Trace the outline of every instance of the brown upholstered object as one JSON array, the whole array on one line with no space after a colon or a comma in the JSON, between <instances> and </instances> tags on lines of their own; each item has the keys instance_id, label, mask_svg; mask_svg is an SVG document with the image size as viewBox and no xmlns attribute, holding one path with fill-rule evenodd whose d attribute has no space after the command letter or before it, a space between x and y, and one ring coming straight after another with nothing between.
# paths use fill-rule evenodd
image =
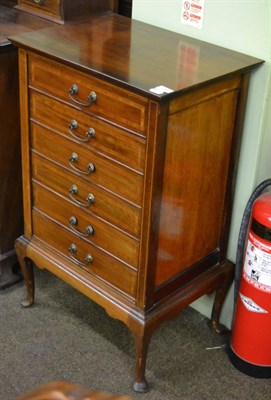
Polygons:
<instances>
[{"instance_id":1,"label":"brown upholstered object","mask_svg":"<svg viewBox=\"0 0 271 400\"><path fill-rule=\"evenodd\" d=\"M40 386L21 396L16 398L15 400L132 400L130 396L114 395L103 392L91 391L79 385L67 382L53 382Z\"/></svg>"}]
</instances>

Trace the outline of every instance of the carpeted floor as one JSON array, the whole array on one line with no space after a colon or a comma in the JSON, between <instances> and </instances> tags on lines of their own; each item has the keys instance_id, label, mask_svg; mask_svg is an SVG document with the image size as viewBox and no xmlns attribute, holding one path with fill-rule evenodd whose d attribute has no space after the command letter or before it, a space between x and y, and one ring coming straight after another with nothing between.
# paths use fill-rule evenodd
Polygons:
<instances>
[{"instance_id":1,"label":"carpeted floor","mask_svg":"<svg viewBox=\"0 0 271 400\"><path fill-rule=\"evenodd\" d=\"M0 292L0 400L9 400L40 384L58 380L65 380L80 384L90 389L108 391L113 393L131 395L133 399L156 400L209 400L213 399L228 400L271 400L271 380L255 379L238 372L230 363L226 354L224 343L226 339L210 332L205 318L197 312L189 308L183 311L177 319L163 326L155 332L150 345L146 374L151 390L145 394L135 394L131 388L134 364L134 347L132 338L128 330L121 322L111 319L104 310L46 271L35 270L36 280L36 304L30 309L21 309L20 302L24 294L24 285L20 283Z\"/></svg>"}]
</instances>

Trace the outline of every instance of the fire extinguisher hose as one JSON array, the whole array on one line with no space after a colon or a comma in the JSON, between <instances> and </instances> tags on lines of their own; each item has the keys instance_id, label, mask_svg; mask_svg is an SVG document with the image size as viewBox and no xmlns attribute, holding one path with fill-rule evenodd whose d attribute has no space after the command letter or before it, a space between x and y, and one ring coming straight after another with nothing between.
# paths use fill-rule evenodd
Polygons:
<instances>
[{"instance_id":1,"label":"fire extinguisher hose","mask_svg":"<svg viewBox=\"0 0 271 400\"><path fill-rule=\"evenodd\" d=\"M235 273L234 294L234 302L235 306L237 301L240 284L242 272L243 259L244 255L244 251L246 240L249 222L252 208L254 202L257 198L267 187L271 185L271 178L264 181L258 185L251 195L247 203L243 216L241 223L238 240L237 246L236 261Z\"/></svg>"}]
</instances>

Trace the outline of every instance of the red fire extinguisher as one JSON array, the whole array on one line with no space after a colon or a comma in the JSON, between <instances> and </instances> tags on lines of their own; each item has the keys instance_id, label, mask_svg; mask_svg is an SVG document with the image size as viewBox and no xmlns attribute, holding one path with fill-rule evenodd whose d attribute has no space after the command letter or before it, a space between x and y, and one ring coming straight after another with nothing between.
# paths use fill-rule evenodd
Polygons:
<instances>
[{"instance_id":1,"label":"red fire extinguisher","mask_svg":"<svg viewBox=\"0 0 271 400\"><path fill-rule=\"evenodd\" d=\"M242 255L243 260L238 291L236 295L236 305L231 340L229 348L229 356L230 360L235 367L242 372L253 377L264 378L271 378L271 193L266 193L258 195L259 189L254 197L258 196L251 205L252 209L249 219L249 228L248 233L246 230L245 250ZM265 187L271 185L271 180L267 180L261 185L260 192Z\"/></svg>"}]
</instances>

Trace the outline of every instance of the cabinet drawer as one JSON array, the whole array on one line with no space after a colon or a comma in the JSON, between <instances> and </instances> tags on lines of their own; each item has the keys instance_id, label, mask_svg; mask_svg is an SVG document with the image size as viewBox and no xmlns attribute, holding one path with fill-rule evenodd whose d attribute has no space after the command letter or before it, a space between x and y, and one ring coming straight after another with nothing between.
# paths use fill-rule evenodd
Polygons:
<instances>
[{"instance_id":1,"label":"cabinet drawer","mask_svg":"<svg viewBox=\"0 0 271 400\"><path fill-rule=\"evenodd\" d=\"M33 119L61 133L70 138L72 138L83 145L96 150L125 164L140 171L144 170L145 146L145 140L124 130L107 123L64 104L49 97L31 90L30 103L30 113Z\"/></svg>"},{"instance_id":2,"label":"cabinet drawer","mask_svg":"<svg viewBox=\"0 0 271 400\"><path fill-rule=\"evenodd\" d=\"M148 101L143 97L130 93L130 92L85 74L63 65L42 58L34 55L29 55L29 82L31 86L57 97L88 113L101 117L127 128L134 130L142 134L145 134L147 119L147 111ZM97 97L95 102L89 101L89 96L93 91ZM74 84L76 86L79 94L71 93Z\"/></svg>"},{"instance_id":3,"label":"cabinet drawer","mask_svg":"<svg viewBox=\"0 0 271 400\"><path fill-rule=\"evenodd\" d=\"M73 230L77 236L81 237L96 246L108 252L135 268L137 268L138 262L139 241L132 237L117 229L111 225L83 210L78 206L68 201L37 184L33 184L33 193L34 207L41 212L65 227Z\"/></svg>"},{"instance_id":4,"label":"cabinet drawer","mask_svg":"<svg viewBox=\"0 0 271 400\"><path fill-rule=\"evenodd\" d=\"M56 223L50 220L33 209L33 235L50 246L58 252L65 256L77 266L79 270L83 269L92 275L100 278L106 283L113 285L121 291L134 298L136 293L136 288L137 272L118 261L114 258L103 252L98 249ZM92 262L87 262L88 256L89 254L92 258Z\"/></svg>"},{"instance_id":5,"label":"cabinet drawer","mask_svg":"<svg viewBox=\"0 0 271 400\"><path fill-rule=\"evenodd\" d=\"M35 0L19 0L18 3L19 8L36 13L42 14L59 19L60 19L61 15L61 13L60 4L61 0L39 0L41 1Z\"/></svg>"},{"instance_id":6,"label":"cabinet drawer","mask_svg":"<svg viewBox=\"0 0 271 400\"><path fill-rule=\"evenodd\" d=\"M143 185L143 175L139 173L124 167L122 164L115 162L94 152L89 150L77 143L71 140L65 138L52 131L41 126L33 123L31 127L32 136L31 137L33 149L39 152L49 158L61 164L66 168L87 180L93 183L108 189L121 196L137 204L141 204Z\"/></svg>"},{"instance_id":7,"label":"cabinet drawer","mask_svg":"<svg viewBox=\"0 0 271 400\"><path fill-rule=\"evenodd\" d=\"M58 193L75 204L81 204L80 208L99 216L138 238L140 234L141 214L141 208L136 206L113 194L87 182L83 179L64 169L60 166L52 162L37 154L32 153L32 175L33 179L48 187L52 190ZM89 195L93 196L94 201L89 203L86 199ZM70 193L75 186L77 188L77 192Z\"/></svg>"}]
</instances>

